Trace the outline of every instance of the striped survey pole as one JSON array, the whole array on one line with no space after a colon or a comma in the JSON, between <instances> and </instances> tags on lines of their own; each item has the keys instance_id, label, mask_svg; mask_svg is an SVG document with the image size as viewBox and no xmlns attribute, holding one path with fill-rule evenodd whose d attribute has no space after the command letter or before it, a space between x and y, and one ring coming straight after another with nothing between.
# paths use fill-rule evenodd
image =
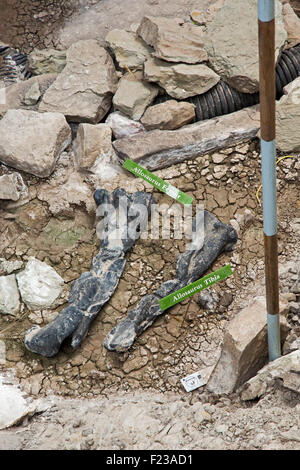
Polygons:
<instances>
[{"instance_id":1,"label":"striped survey pole","mask_svg":"<svg viewBox=\"0 0 300 470\"><path fill-rule=\"evenodd\" d=\"M258 0L259 58L260 94L261 140L263 207L263 222L265 253L266 304L267 312L268 338L269 360L271 361L281 356L280 343L279 300L278 267L277 215L276 176L276 153L275 130L276 125L275 110L275 102L276 96L275 91L275 0Z\"/></svg>"}]
</instances>

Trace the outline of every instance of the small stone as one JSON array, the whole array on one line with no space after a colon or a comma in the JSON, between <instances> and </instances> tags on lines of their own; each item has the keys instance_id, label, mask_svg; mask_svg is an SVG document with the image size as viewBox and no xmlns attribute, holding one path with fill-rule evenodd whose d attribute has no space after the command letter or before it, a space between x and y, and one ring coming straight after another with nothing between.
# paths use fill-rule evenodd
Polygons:
<instances>
[{"instance_id":1,"label":"small stone","mask_svg":"<svg viewBox=\"0 0 300 470\"><path fill-rule=\"evenodd\" d=\"M60 73L64 68L66 64L66 51L62 51L51 49L43 49L45 50L34 49L28 56L28 68L31 73L35 75L54 73Z\"/></svg>"},{"instance_id":2,"label":"small stone","mask_svg":"<svg viewBox=\"0 0 300 470\"><path fill-rule=\"evenodd\" d=\"M178 102L175 100L167 100L166 102L149 107L144 114L141 120L141 122L147 130L160 129L172 130L177 129L191 122L195 117L195 109L193 104L185 102Z\"/></svg>"},{"instance_id":3,"label":"small stone","mask_svg":"<svg viewBox=\"0 0 300 470\"><path fill-rule=\"evenodd\" d=\"M0 199L7 200L18 201L22 195L27 195L28 191L23 179L19 173L11 173L11 174L0 176Z\"/></svg>"},{"instance_id":4,"label":"small stone","mask_svg":"<svg viewBox=\"0 0 300 470\"><path fill-rule=\"evenodd\" d=\"M36 105L39 100L41 96L41 92L39 86L39 84L36 80L31 87L26 93L24 99L24 104L28 106L32 106Z\"/></svg>"}]
</instances>

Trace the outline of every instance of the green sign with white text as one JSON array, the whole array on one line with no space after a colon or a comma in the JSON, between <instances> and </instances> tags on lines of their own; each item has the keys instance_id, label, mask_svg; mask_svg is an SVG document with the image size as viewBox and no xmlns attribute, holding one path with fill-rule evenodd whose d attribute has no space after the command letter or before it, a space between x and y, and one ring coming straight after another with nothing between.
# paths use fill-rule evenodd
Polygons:
<instances>
[{"instance_id":1,"label":"green sign with white text","mask_svg":"<svg viewBox=\"0 0 300 470\"><path fill-rule=\"evenodd\" d=\"M159 304L162 311L176 304L214 284L232 275L231 265L227 265L211 273L199 280L159 300Z\"/></svg>"},{"instance_id":2,"label":"green sign with white text","mask_svg":"<svg viewBox=\"0 0 300 470\"><path fill-rule=\"evenodd\" d=\"M123 167L132 173L148 182L161 191L181 203L185 205L189 205L193 202L193 197L189 196L170 184L155 175L144 168L137 164L133 160L128 159L124 162Z\"/></svg>"}]
</instances>

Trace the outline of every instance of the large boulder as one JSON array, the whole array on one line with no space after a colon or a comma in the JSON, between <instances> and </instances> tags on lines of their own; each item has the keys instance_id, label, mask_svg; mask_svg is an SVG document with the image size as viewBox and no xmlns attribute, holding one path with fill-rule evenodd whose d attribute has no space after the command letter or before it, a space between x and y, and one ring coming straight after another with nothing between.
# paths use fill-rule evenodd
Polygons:
<instances>
[{"instance_id":1,"label":"large boulder","mask_svg":"<svg viewBox=\"0 0 300 470\"><path fill-rule=\"evenodd\" d=\"M64 281L53 268L35 258L30 257L25 269L16 275L19 289L22 299L30 310L38 310L50 307L60 295L64 285Z\"/></svg>"},{"instance_id":2,"label":"large boulder","mask_svg":"<svg viewBox=\"0 0 300 470\"><path fill-rule=\"evenodd\" d=\"M110 109L112 97L116 90L118 80L112 58L104 48L99 46L97 40L82 40L72 45L67 52L67 65L59 75L56 80L46 92L40 105L39 110L43 112L48 111L55 112L59 112L65 115L67 119L73 122L81 122L98 123Z\"/></svg>"},{"instance_id":3,"label":"large boulder","mask_svg":"<svg viewBox=\"0 0 300 470\"><path fill-rule=\"evenodd\" d=\"M166 102L155 105L148 108L144 114L141 120L142 123L147 130L160 129L172 130L177 129L191 122L195 117L195 108L193 104L185 102L179 102L175 100L167 100Z\"/></svg>"},{"instance_id":4,"label":"large boulder","mask_svg":"<svg viewBox=\"0 0 300 470\"><path fill-rule=\"evenodd\" d=\"M157 87L146 82L143 78L142 72L133 73L129 73L121 78L116 94L114 95L113 102L115 108L134 120L139 120L142 116L148 106L153 102L159 91Z\"/></svg>"},{"instance_id":5,"label":"large boulder","mask_svg":"<svg viewBox=\"0 0 300 470\"><path fill-rule=\"evenodd\" d=\"M201 28L190 23L185 23L181 20L161 17L145 16L137 30L137 32L144 41L155 49L155 56L161 59L173 62L182 62L192 64L199 63L207 60L207 54L204 47L203 33Z\"/></svg>"},{"instance_id":6,"label":"large boulder","mask_svg":"<svg viewBox=\"0 0 300 470\"><path fill-rule=\"evenodd\" d=\"M202 154L225 147L230 147L241 141L250 139L256 137L260 126L260 118L257 106L250 108L246 108L237 112L204 121L191 124L177 130L155 130L134 135L130 137L119 139L113 142L113 145L118 154L122 159L129 158L150 170L164 168L182 161L195 158Z\"/></svg>"},{"instance_id":7,"label":"large boulder","mask_svg":"<svg viewBox=\"0 0 300 470\"><path fill-rule=\"evenodd\" d=\"M151 58L145 63L144 70L145 78L152 82L157 82L172 97L178 99L185 99L189 97L204 93L217 84L220 78L212 69L203 64L173 64L159 59Z\"/></svg>"},{"instance_id":8,"label":"large boulder","mask_svg":"<svg viewBox=\"0 0 300 470\"><path fill-rule=\"evenodd\" d=\"M53 172L56 162L60 155L71 142L71 130L63 115L58 113L39 113L34 111L16 110L9 110L0 122L0 161L5 164L12 167L35 175L39 177L47 177Z\"/></svg>"},{"instance_id":9,"label":"large boulder","mask_svg":"<svg viewBox=\"0 0 300 470\"><path fill-rule=\"evenodd\" d=\"M142 69L145 61L150 57L153 50L134 32L129 32L124 30L114 29L108 33L105 39L113 53L120 68L131 69Z\"/></svg>"},{"instance_id":10,"label":"large boulder","mask_svg":"<svg viewBox=\"0 0 300 470\"><path fill-rule=\"evenodd\" d=\"M258 91L259 87L259 67L258 44L257 21L257 0L225 0L224 4L215 15L212 21L208 24L206 33L207 37L206 47L208 52L209 61L216 73L217 73L233 87L242 92L246 92L253 93ZM275 0L276 10L276 40L275 45L277 58L281 47L283 46L287 36L283 23L282 6L279 0Z\"/></svg>"},{"instance_id":11,"label":"large boulder","mask_svg":"<svg viewBox=\"0 0 300 470\"><path fill-rule=\"evenodd\" d=\"M250 378L254 376L261 367L266 363L268 354L267 337L267 316L265 302L265 297L258 297L252 300L250 305L241 310L230 322L225 332L220 358L207 384L208 390L216 394L227 394L233 392ZM289 328L284 316L281 316L281 334L283 341L288 333ZM280 305L280 313L284 314L288 312L288 302L281 300Z\"/></svg>"},{"instance_id":12,"label":"large boulder","mask_svg":"<svg viewBox=\"0 0 300 470\"><path fill-rule=\"evenodd\" d=\"M34 49L28 56L28 68L30 72L34 75L46 74L53 73L60 73L65 68L66 62L66 51L62 51L53 49L43 49L45 50Z\"/></svg>"}]
</instances>

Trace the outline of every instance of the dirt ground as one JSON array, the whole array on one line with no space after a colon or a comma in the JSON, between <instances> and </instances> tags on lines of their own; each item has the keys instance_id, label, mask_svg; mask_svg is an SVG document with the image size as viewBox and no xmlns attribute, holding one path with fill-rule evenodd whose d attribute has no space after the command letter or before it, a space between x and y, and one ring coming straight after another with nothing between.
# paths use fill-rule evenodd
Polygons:
<instances>
[{"instance_id":1,"label":"dirt ground","mask_svg":"<svg viewBox=\"0 0 300 470\"><path fill-rule=\"evenodd\" d=\"M139 337L129 352L120 354L108 352L102 344L105 336L145 294L153 291L164 281L174 277L176 255L185 250L186 240L139 240L128 255L125 271L115 293L94 322L85 341L77 351L72 351L67 341L56 357L48 359L33 354L25 349L23 339L25 331L34 324L45 325L65 306L70 283L88 269L99 244L95 231L95 215L92 194L98 183L89 179L78 180L73 168L73 156L70 150L63 154L53 175L44 180L22 174L30 190L28 203L20 207L0 207L0 258L26 262L31 255L53 266L66 282L65 292L53 309L32 313L24 307L19 318L0 315L0 339L5 341L7 355L4 369L13 369L24 390L34 398L43 397L47 410L9 431L0 431L0 448L48 449L300 449L299 429L300 409L295 397L278 388L256 403L244 404L236 396L213 398L202 389L188 394L181 388L180 379L199 370L211 370L218 358L224 330L230 318L254 296L264 293L262 210L256 196L260 183L260 165L259 144L256 140L215 154L206 155L154 173L188 194L227 224L233 219L242 220L247 208L252 214L240 231L239 240L233 252L221 254L212 267L212 271L229 263L234 269L234 275L214 288L220 296L220 303L212 313L198 306L196 295L170 309ZM16 45L47 47L59 44L62 48L79 39L89 37L103 38L109 30L136 22L146 13L183 17L194 7L199 8L199 2L177 0L171 3L160 0L103 0L93 5L87 3L70 20L54 21L47 35L39 28L39 42L27 39L35 32L18 30ZM299 179L300 168L298 156L283 160L278 167L279 247L280 266L293 261L300 248L300 240L292 222L300 216ZM157 201L171 206L169 197L153 190L150 185L127 175L106 188L113 189L119 184L126 189L152 191ZM288 289L282 277L281 292L287 293ZM0 175L13 171L1 165ZM54 28L61 31L53 37ZM79 9L75 2L72 12ZM203 1L203 7L211 2ZM296 319L291 325L298 326Z\"/></svg>"}]
</instances>

